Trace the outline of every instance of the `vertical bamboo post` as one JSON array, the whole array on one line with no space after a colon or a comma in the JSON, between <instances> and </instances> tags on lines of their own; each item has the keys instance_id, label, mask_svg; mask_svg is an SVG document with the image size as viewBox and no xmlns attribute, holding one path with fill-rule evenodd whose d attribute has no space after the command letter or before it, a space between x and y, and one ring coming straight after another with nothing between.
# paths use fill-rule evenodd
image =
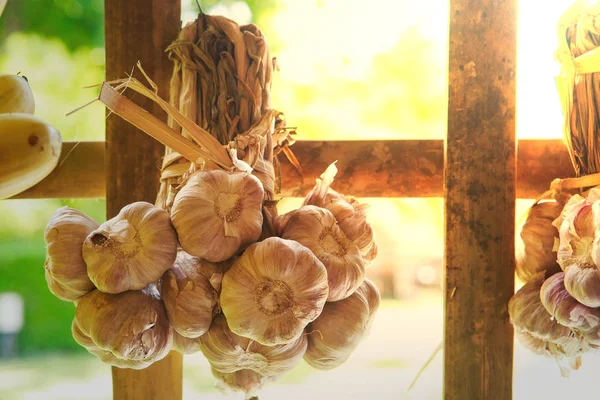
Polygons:
<instances>
[{"instance_id":1,"label":"vertical bamboo post","mask_svg":"<svg viewBox=\"0 0 600 400\"><path fill-rule=\"evenodd\" d=\"M517 0L450 0L449 92L448 131L445 146L446 159L444 185L445 207L445 267L446 271L444 391L446 400L483 399L511 400L512 396L513 331L508 318L507 304L514 291L515 173L515 77Z\"/></svg>"},{"instance_id":2,"label":"vertical bamboo post","mask_svg":"<svg viewBox=\"0 0 600 400\"><path fill-rule=\"evenodd\" d=\"M105 0L106 80L121 78L130 73L138 60L158 85L161 96L167 99L172 66L164 50L176 38L180 28L180 0ZM126 204L141 200L154 203L159 185L160 160L164 153L164 147L115 115L107 117L106 126L106 185L107 217L113 217ZM138 371L112 367L114 400L182 400L182 356L172 351L169 356L146 369ZM147 110L166 121L166 115L152 102L137 95L135 101Z\"/></svg>"}]
</instances>

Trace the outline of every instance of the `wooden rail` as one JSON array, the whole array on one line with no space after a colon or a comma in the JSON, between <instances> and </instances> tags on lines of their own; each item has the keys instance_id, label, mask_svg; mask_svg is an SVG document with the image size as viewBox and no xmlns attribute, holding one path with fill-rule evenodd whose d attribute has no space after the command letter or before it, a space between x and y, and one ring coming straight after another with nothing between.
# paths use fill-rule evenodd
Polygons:
<instances>
[{"instance_id":1,"label":"wooden rail","mask_svg":"<svg viewBox=\"0 0 600 400\"><path fill-rule=\"evenodd\" d=\"M333 186L342 193L350 193L359 197L442 197L444 152L442 140L394 140L390 141L298 141L292 148L303 167L304 175L300 176L282 156L282 196L303 196L313 187L314 181L332 161L338 160L339 173ZM105 198L105 142L65 142L58 167L41 183L14 197L19 199L34 198ZM545 191L553 179L575 176L566 149L561 140L520 140L518 147L517 198L534 198ZM148 167L158 172L159 162Z\"/></svg>"}]
</instances>

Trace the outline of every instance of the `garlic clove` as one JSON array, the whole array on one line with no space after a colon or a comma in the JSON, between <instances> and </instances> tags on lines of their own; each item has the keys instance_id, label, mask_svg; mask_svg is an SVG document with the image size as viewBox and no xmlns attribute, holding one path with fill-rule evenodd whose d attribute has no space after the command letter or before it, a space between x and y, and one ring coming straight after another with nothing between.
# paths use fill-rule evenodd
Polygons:
<instances>
[{"instance_id":1,"label":"garlic clove","mask_svg":"<svg viewBox=\"0 0 600 400\"><path fill-rule=\"evenodd\" d=\"M248 400L255 394L262 389L265 384L276 379L273 377L264 377L257 373L251 370L241 370L231 373L223 373L211 367L211 371L213 375L217 380L216 388L224 394L232 392L243 392Z\"/></svg>"},{"instance_id":2,"label":"garlic clove","mask_svg":"<svg viewBox=\"0 0 600 400\"><path fill-rule=\"evenodd\" d=\"M199 338L190 338L182 336L176 332L178 331L173 330L173 350L185 355L194 354L200 352L201 350Z\"/></svg>"},{"instance_id":3,"label":"garlic clove","mask_svg":"<svg viewBox=\"0 0 600 400\"><path fill-rule=\"evenodd\" d=\"M124 207L117 216L100 225L98 229L90 233L83 245L83 256L87 265L89 277L99 290L108 293L115 294L130 290L139 290L156 281L172 266L176 258L177 250L177 236L166 211L147 202L135 202Z\"/></svg>"},{"instance_id":4,"label":"garlic clove","mask_svg":"<svg viewBox=\"0 0 600 400\"><path fill-rule=\"evenodd\" d=\"M223 272L220 266L190 255L181 249L173 266L164 274L161 285L161 293L171 325L176 332L182 336L190 338L194 338L202 335L209 329L214 315L219 312L218 300L220 289L220 283Z\"/></svg>"},{"instance_id":5,"label":"garlic clove","mask_svg":"<svg viewBox=\"0 0 600 400\"><path fill-rule=\"evenodd\" d=\"M238 335L249 338L267 346L292 342L301 335L306 325L316 319L322 310L328 295L327 272L324 266L309 249L294 241L273 237L250 246L223 276L220 300L222 309L231 330Z\"/></svg>"},{"instance_id":6,"label":"garlic clove","mask_svg":"<svg viewBox=\"0 0 600 400\"><path fill-rule=\"evenodd\" d=\"M119 359L149 363L157 361L165 357L172 347L173 336L164 306L155 287L150 286L141 291L129 291L118 294L108 294L95 290L79 299L76 310L76 323L82 333L90 338L99 349L110 352L113 356Z\"/></svg>"},{"instance_id":7,"label":"garlic clove","mask_svg":"<svg viewBox=\"0 0 600 400\"><path fill-rule=\"evenodd\" d=\"M291 212L283 218L289 219L281 233L282 238L296 241L310 249L323 264L327 270L329 291L328 301L337 301L348 297L360 286L365 277L365 263L357 246L348 239L338 226L335 218L331 212L325 209L314 206L305 206Z\"/></svg>"},{"instance_id":8,"label":"garlic clove","mask_svg":"<svg viewBox=\"0 0 600 400\"><path fill-rule=\"evenodd\" d=\"M286 344L270 346L266 346L236 334L231 331L223 314L219 314L215 318L208 332L199 338L200 345L203 353L213 368L220 372L231 373L245 369L251 370L263 376L279 376L293 369L301 360L307 348L307 337L303 335L294 341Z\"/></svg>"},{"instance_id":9,"label":"garlic clove","mask_svg":"<svg viewBox=\"0 0 600 400\"><path fill-rule=\"evenodd\" d=\"M566 290L564 282L565 278L565 272L560 272L547 279L542 285L540 295L542 303L546 309L561 325L577 329L583 331L587 331L600 328L600 309L588 307L580 303Z\"/></svg>"},{"instance_id":10,"label":"garlic clove","mask_svg":"<svg viewBox=\"0 0 600 400\"><path fill-rule=\"evenodd\" d=\"M525 282L532 281L538 274L548 272L549 276L561 270L557 262L557 255L553 248L555 239L559 237L557 228L552 224L554 220L558 218L563 208L563 204L556 201L550 201L537 203L529 209L524 225L521 229L516 248L516 273L519 278Z\"/></svg>"},{"instance_id":11,"label":"garlic clove","mask_svg":"<svg viewBox=\"0 0 600 400\"><path fill-rule=\"evenodd\" d=\"M109 351L104 350L95 345L91 338L83 333L77 324L76 319L74 319L72 325L72 334L75 341L87 350L90 354L94 355L104 363L120 368L126 368L139 370L150 366L152 362L136 360L128 360L119 358Z\"/></svg>"},{"instance_id":12,"label":"garlic clove","mask_svg":"<svg viewBox=\"0 0 600 400\"><path fill-rule=\"evenodd\" d=\"M81 250L83 243L89 233L98 228L99 224L91 218L77 210L65 206L56 211L51 217L45 230L44 237L46 244L45 276L50 291L59 298L66 301L73 301L93 290L94 285L88 276L87 269Z\"/></svg>"},{"instance_id":13,"label":"garlic clove","mask_svg":"<svg viewBox=\"0 0 600 400\"><path fill-rule=\"evenodd\" d=\"M247 173L218 170L204 170L194 174L176 196L171 211L171 217L183 249L190 254L214 262L225 261L238 253L240 249L256 241L261 234L263 221L262 206L264 194L261 182L254 176Z\"/></svg>"},{"instance_id":14,"label":"garlic clove","mask_svg":"<svg viewBox=\"0 0 600 400\"><path fill-rule=\"evenodd\" d=\"M356 292L346 299L326 304L321 315L306 328L308 336L308 348L304 357L305 361L314 368L322 370L328 370L338 367L344 363L369 331L373 320L373 316L379 304L378 293L373 293L374 285L366 281Z\"/></svg>"}]
</instances>

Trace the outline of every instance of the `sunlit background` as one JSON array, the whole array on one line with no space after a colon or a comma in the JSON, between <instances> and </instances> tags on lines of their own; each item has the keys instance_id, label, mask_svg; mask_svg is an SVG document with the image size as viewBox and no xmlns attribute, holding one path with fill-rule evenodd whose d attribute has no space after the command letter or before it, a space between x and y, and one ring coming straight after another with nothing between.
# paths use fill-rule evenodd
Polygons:
<instances>
[{"instance_id":1,"label":"sunlit background","mask_svg":"<svg viewBox=\"0 0 600 400\"><path fill-rule=\"evenodd\" d=\"M436 0L254 0L245 2L202 0L204 12L225 15L241 23L255 22L265 33L280 68L274 83L273 106L285 112L290 125L299 127L299 140L403 139L442 139L446 133L447 93L448 1ZM370 335L344 366L329 372L316 372L304 363L262 393L261 399L440 399L442 391L442 362L439 354L409 393L406 389L443 337L442 270L443 238L443 205L441 199L364 199L371 204L380 253L368 272L386 298ZM0 399L111 399L111 371L75 343L70 334L73 306L54 298L47 289L42 268L45 250L42 233L49 216L61 205L75 206L98 220L105 220L104 200L0 200L0 345L14 339L13 354L0 354ZM103 140L104 109L97 104L66 118L65 114L96 95L82 87L102 81L104 71L103 0L10 0L0 23L0 72L26 75L36 98L36 113L60 130L65 140ZM544 3L522 0L519 9L517 128L518 138L560 138L563 121L553 79L559 69L552 56L556 46L556 22L571 0L555 0ZM593 384L599 363L589 357L569 381L562 379L554 362L535 357L515 345L515 399L555 399L582 394ZM184 398L227 399L215 391L207 362L200 355L185 357ZM195 1L183 0L182 21L192 21L198 13ZM298 206L300 199L285 199L282 211ZM532 200L518 200L517 215L521 215ZM19 299L24 303L24 318L20 320Z\"/></svg>"}]
</instances>

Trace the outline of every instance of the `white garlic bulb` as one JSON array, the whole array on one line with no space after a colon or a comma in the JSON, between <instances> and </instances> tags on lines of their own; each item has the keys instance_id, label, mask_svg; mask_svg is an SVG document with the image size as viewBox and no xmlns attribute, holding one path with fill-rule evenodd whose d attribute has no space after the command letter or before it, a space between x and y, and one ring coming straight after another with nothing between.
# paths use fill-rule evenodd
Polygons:
<instances>
[{"instance_id":1,"label":"white garlic bulb","mask_svg":"<svg viewBox=\"0 0 600 400\"><path fill-rule=\"evenodd\" d=\"M564 284L567 290L576 300L585 305L593 308L600 307L600 256L599 245L600 241L595 234L600 226L600 201L592 202L578 195L574 195L565 206L562 214L556 224L560 224L559 232L560 238L557 254L557 260L561 267L565 271Z\"/></svg>"},{"instance_id":2,"label":"white garlic bulb","mask_svg":"<svg viewBox=\"0 0 600 400\"><path fill-rule=\"evenodd\" d=\"M564 204L554 201L538 202L529 209L525 223L521 229L516 248L516 273L519 278L525 282L533 280L540 274L552 275L560 270L554 245L555 241L558 237L558 230L553 225L553 221L560 216Z\"/></svg>"},{"instance_id":3,"label":"white garlic bulb","mask_svg":"<svg viewBox=\"0 0 600 400\"><path fill-rule=\"evenodd\" d=\"M249 399L255 394L262 389L265 384L275 379L275 377L265 377L251 370L241 370L231 373L222 373L211 366L211 371L213 375L217 380L216 388L224 394L232 392L243 392L246 399Z\"/></svg>"},{"instance_id":4,"label":"white garlic bulb","mask_svg":"<svg viewBox=\"0 0 600 400\"><path fill-rule=\"evenodd\" d=\"M179 250L174 266L164 274L161 286L161 293L169 318L171 325L176 332L185 337L193 338L203 335L209 328L213 318L220 310L218 300L223 272L223 267L192 256L181 250Z\"/></svg>"},{"instance_id":5,"label":"white garlic bulb","mask_svg":"<svg viewBox=\"0 0 600 400\"><path fill-rule=\"evenodd\" d=\"M310 249L323 264L327 270L329 291L328 301L337 301L348 297L361 285L365 277L365 263L357 246L348 239L338 226L335 218L331 212L325 209L314 206L305 206L280 217L286 221L281 232L282 238L296 241Z\"/></svg>"},{"instance_id":6,"label":"white garlic bulb","mask_svg":"<svg viewBox=\"0 0 600 400\"><path fill-rule=\"evenodd\" d=\"M306 328L308 335L308 348L304 357L308 364L320 370L329 370L342 365L356 348L370 328L372 321L368 296L373 287L368 284L362 286L346 299L334 302L328 302L325 306L321 315ZM374 314L378 303L373 311Z\"/></svg>"},{"instance_id":7,"label":"white garlic bulb","mask_svg":"<svg viewBox=\"0 0 600 400\"><path fill-rule=\"evenodd\" d=\"M307 348L307 340L305 336L301 336L294 341L286 344L270 346L265 346L257 342L235 334L229 328L224 314L219 314L215 318L208 332L199 338L203 354L214 368L220 372L230 373L245 369L253 370L262 376L279 376L293 369L301 360Z\"/></svg>"},{"instance_id":8,"label":"white garlic bulb","mask_svg":"<svg viewBox=\"0 0 600 400\"><path fill-rule=\"evenodd\" d=\"M171 217L183 249L190 254L212 262L219 262L227 260L236 254L244 247L258 240L261 233L263 220L262 207L264 192L261 182L253 175L241 172L229 172L221 170L204 170L193 174L176 196L171 211Z\"/></svg>"},{"instance_id":9,"label":"white garlic bulb","mask_svg":"<svg viewBox=\"0 0 600 400\"><path fill-rule=\"evenodd\" d=\"M86 263L89 277L98 289L103 292L115 294L130 290L139 290L156 281L172 266L176 258L177 250L177 236L166 211L147 202L135 202L124 207L117 216L107 221L89 235L83 245L83 256Z\"/></svg>"},{"instance_id":10,"label":"white garlic bulb","mask_svg":"<svg viewBox=\"0 0 600 400\"><path fill-rule=\"evenodd\" d=\"M356 244L368 265L377 255L377 248L375 240L373 228L367 220L368 212L370 208L368 204L361 203L352 196L345 196L330 188L338 169L333 162L316 182L315 186L307 195L302 206L311 205L327 209L333 214L337 221L340 228L349 240Z\"/></svg>"},{"instance_id":11,"label":"white garlic bulb","mask_svg":"<svg viewBox=\"0 0 600 400\"><path fill-rule=\"evenodd\" d=\"M91 218L77 210L65 206L56 211L50 219L44 233L44 237L47 248L46 259L44 264L46 281L51 292L60 299L68 301L74 301L94 289L94 285L88 276L87 269L82 253L82 245L88 234L97 228L99 224Z\"/></svg>"},{"instance_id":12,"label":"white garlic bulb","mask_svg":"<svg viewBox=\"0 0 600 400\"><path fill-rule=\"evenodd\" d=\"M141 291L128 291L118 294L108 294L95 290L89 293L78 300L76 311L76 323L82 335L89 337L96 346L103 351L110 352L115 359L133 361L139 363L152 363L166 357L172 346L173 337L164 306L155 287L150 286Z\"/></svg>"},{"instance_id":13,"label":"white garlic bulb","mask_svg":"<svg viewBox=\"0 0 600 400\"><path fill-rule=\"evenodd\" d=\"M201 351L200 343L199 338L190 338L182 336L173 329L173 350L185 355L193 354Z\"/></svg>"},{"instance_id":14,"label":"white garlic bulb","mask_svg":"<svg viewBox=\"0 0 600 400\"><path fill-rule=\"evenodd\" d=\"M322 264L309 249L296 242L275 237L271 237L248 247L242 255L224 275L220 299L222 310L232 331L238 335L249 338L267 346L292 342L301 335L306 325L316 319L322 310L328 295L327 272Z\"/></svg>"}]
</instances>

